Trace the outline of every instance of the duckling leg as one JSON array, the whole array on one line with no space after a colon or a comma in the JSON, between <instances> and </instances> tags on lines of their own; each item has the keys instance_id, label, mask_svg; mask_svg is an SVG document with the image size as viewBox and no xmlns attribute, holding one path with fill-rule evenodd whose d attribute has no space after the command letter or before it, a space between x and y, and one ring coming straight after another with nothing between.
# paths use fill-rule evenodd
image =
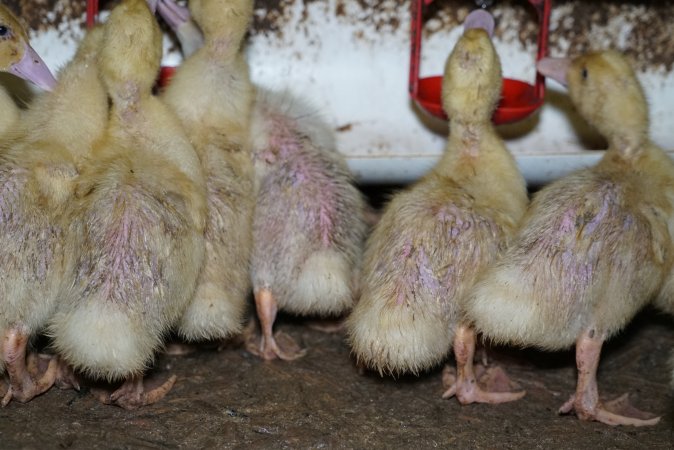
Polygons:
<instances>
[{"instance_id":1,"label":"duckling leg","mask_svg":"<svg viewBox=\"0 0 674 450\"><path fill-rule=\"evenodd\" d=\"M500 385L509 385L510 381L501 369L487 370L484 377L480 377L480 382L485 386L484 390L478 383L478 379L474 371L474 359L476 343L476 334L473 328L462 324L457 329L454 341L454 351L457 364L457 377L455 383L443 394L443 398L448 398L455 395L461 404L480 403L502 403L520 399L525 395L526 391L512 392L504 392L497 389L496 384L497 378Z\"/></svg>"},{"instance_id":2,"label":"duckling leg","mask_svg":"<svg viewBox=\"0 0 674 450\"><path fill-rule=\"evenodd\" d=\"M151 390L146 390L142 374L128 379L115 391L111 394L97 394L99 401L105 404L113 404L121 407L127 410L134 410L147 405L155 403L162 399L172 388L177 378L174 374L168 380L158 387Z\"/></svg>"},{"instance_id":3,"label":"duckling leg","mask_svg":"<svg viewBox=\"0 0 674 450\"><path fill-rule=\"evenodd\" d=\"M610 425L628 425L639 426L654 425L658 423L660 418L638 410L630 405L626 394L613 401L602 403L599 399L596 375L604 336L597 336L594 329L589 329L579 336L576 343L576 360L578 372L578 380L575 394L558 410L563 414L574 411L581 420L595 420Z\"/></svg>"},{"instance_id":4,"label":"duckling leg","mask_svg":"<svg viewBox=\"0 0 674 450\"><path fill-rule=\"evenodd\" d=\"M284 333L273 334L273 326L277 313L278 307L270 289L260 289L255 291L255 300L257 313L262 331L262 336L258 349L251 351L255 354L266 360L271 360L277 358L284 360L292 360L297 359L305 355L306 349L301 349L291 337Z\"/></svg>"},{"instance_id":5,"label":"duckling leg","mask_svg":"<svg viewBox=\"0 0 674 450\"><path fill-rule=\"evenodd\" d=\"M0 404L4 407L8 405L12 398L24 403L45 392L54 384L56 378L58 366L55 360L50 361L46 370L39 379L35 380L28 369L27 362L26 349L29 337L27 333L19 327L13 327L7 331L3 337L2 348L2 356L5 362L7 372L9 376L9 387Z\"/></svg>"}]
</instances>

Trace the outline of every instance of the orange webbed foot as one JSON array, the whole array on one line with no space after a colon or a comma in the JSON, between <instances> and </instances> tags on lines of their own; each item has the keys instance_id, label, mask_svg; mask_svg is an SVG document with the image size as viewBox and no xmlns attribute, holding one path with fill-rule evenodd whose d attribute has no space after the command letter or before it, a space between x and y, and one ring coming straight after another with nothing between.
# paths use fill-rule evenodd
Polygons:
<instances>
[{"instance_id":1,"label":"orange webbed foot","mask_svg":"<svg viewBox=\"0 0 674 450\"><path fill-rule=\"evenodd\" d=\"M50 360L45 370L41 374L35 356L27 355L26 348L30 334L20 327L13 327L6 331L4 337L2 356L6 365L6 369L9 379L9 386L0 403L2 407L6 406L14 399L23 403L27 402L50 389L54 384L57 373L58 365L55 359Z\"/></svg>"},{"instance_id":2,"label":"orange webbed foot","mask_svg":"<svg viewBox=\"0 0 674 450\"><path fill-rule=\"evenodd\" d=\"M496 404L518 400L525 395L525 391L512 391L520 388L510 380L504 370L497 366L486 368L478 364L474 365L474 360L476 345L476 334L473 328L465 324L457 327L454 342L454 352L457 364L457 372L452 368L446 368L443 374L443 384L447 389L443 395L443 399L455 396L462 405L473 403L487 403ZM486 362L486 357L483 353L482 358Z\"/></svg>"},{"instance_id":3,"label":"orange webbed foot","mask_svg":"<svg viewBox=\"0 0 674 450\"><path fill-rule=\"evenodd\" d=\"M526 391L520 390L518 385L509 379L506 373L501 367L497 366L486 368L480 365L475 365L476 376L469 376L457 381L456 372L454 368L450 366L444 367L442 379L443 385L446 389L442 396L444 398L449 398L456 396L460 403L464 405L472 403L486 403L495 404L509 402L517 400L525 396Z\"/></svg>"},{"instance_id":4,"label":"orange webbed foot","mask_svg":"<svg viewBox=\"0 0 674 450\"><path fill-rule=\"evenodd\" d=\"M585 405L579 399L577 395L573 395L559 410L559 414L567 414L573 412L582 420L592 421L592 420L613 426L619 425L642 426L650 426L655 425L660 421L660 417L655 415L638 409L631 405L629 401L629 394L627 393L615 399L607 402L598 401L593 405Z\"/></svg>"},{"instance_id":5,"label":"orange webbed foot","mask_svg":"<svg viewBox=\"0 0 674 450\"><path fill-rule=\"evenodd\" d=\"M25 403L40 395L50 389L55 383L58 371L58 361L53 359L49 361L47 369L41 374L31 374L28 370L15 372L13 369L7 368L10 373L10 383L8 388L0 403L3 408L10 403L12 399Z\"/></svg>"},{"instance_id":6,"label":"orange webbed foot","mask_svg":"<svg viewBox=\"0 0 674 450\"><path fill-rule=\"evenodd\" d=\"M94 394L101 403L119 406L127 410L135 410L147 405L155 403L164 398L174 385L177 378L174 374L165 382L156 388L148 390L144 387L143 376L133 377L126 381L116 390L110 394L108 391L97 390Z\"/></svg>"},{"instance_id":7,"label":"orange webbed foot","mask_svg":"<svg viewBox=\"0 0 674 450\"><path fill-rule=\"evenodd\" d=\"M62 390L71 389L80 390L80 381L70 365L60 358L54 355L35 353L30 353L27 358L27 368L32 377L37 378L40 373L45 373L53 360L56 360L56 371L54 385Z\"/></svg>"},{"instance_id":8,"label":"orange webbed foot","mask_svg":"<svg viewBox=\"0 0 674 450\"><path fill-rule=\"evenodd\" d=\"M291 336L283 332L277 332L270 339L263 336L259 336L255 339L247 339L246 344L247 351L267 361L278 359L289 361L296 360L306 355L306 349L301 348Z\"/></svg>"},{"instance_id":9,"label":"orange webbed foot","mask_svg":"<svg viewBox=\"0 0 674 450\"><path fill-rule=\"evenodd\" d=\"M574 411L580 420L593 420L613 426L617 425L648 426L657 424L661 418L634 408L629 402L628 395L626 394L614 400L604 403L599 400L599 395L596 376L601 350L605 336L596 332L595 327L589 327L579 335L576 342L576 363L578 371L578 377L576 391L566 403L559 409L559 413L564 414Z\"/></svg>"}]
</instances>

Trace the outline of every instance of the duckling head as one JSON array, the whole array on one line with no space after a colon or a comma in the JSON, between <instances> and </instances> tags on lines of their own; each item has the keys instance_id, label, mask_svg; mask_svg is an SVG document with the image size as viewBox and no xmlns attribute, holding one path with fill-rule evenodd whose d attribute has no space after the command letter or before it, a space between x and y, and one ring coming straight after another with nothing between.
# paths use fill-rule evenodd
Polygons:
<instances>
[{"instance_id":1,"label":"duckling head","mask_svg":"<svg viewBox=\"0 0 674 450\"><path fill-rule=\"evenodd\" d=\"M29 44L27 32L10 10L0 3L0 71L5 71L32 82L44 90L52 90L56 83L55 78L41 58Z\"/></svg>"},{"instance_id":2,"label":"duckling head","mask_svg":"<svg viewBox=\"0 0 674 450\"><path fill-rule=\"evenodd\" d=\"M465 31L459 39L447 60L443 77L442 94L443 107L451 121L472 122L489 122L500 97L502 81L500 61L491 41L494 25L493 17L484 10L476 10L467 17L464 25Z\"/></svg>"},{"instance_id":3,"label":"duckling head","mask_svg":"<svg viewBox=\"0 0 674 450\"><path fill-rule=\"evenodd\" d=\"M238 52L253 15L254 0L190 0L188 5L193 18L202 31L206 42L217 47L222 47L222 51L229 50L233 52Z\"/></svg>"},{"instance_id":4,"label":"duckling head","mask_svg":"<svg viewBox=\"0 0 674 450\"><path fill-rule=\"evenodd\" d=\"M631 66L624 56L613 50L589 53L574 59L558 58L543 58L537 65L538 71L568 87L570 97L580 114L589 122L607 139L611 146L619 149L624 153L640 148L648 138L648 107L643 90Z\"/></svg>"},{"instance_id":5,"label":"duckling head","mask_svg":"<svg viewBox=\"0 0 674 450\"><path fill-rule=\"evenodd\" d=\"M135 103L143 96L149 95L158 73L162 57L161 32L153 14L144 0L125 0L112 10L103 30L98 57L98 62L101 78L112 98L114 103L122 107Z\"/></svg>"}]
</instances>

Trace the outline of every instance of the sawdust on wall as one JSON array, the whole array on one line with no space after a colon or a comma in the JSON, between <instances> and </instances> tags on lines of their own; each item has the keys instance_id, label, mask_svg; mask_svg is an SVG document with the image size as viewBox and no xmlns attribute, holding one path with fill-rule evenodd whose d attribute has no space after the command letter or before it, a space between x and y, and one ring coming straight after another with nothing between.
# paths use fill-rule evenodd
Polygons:
<instances>
[{"instance_id":1,"label":"sawdust on wall","mask_svg":"<svg viewBox=\"0 0 674 450\"><path fill-rule=\"evenodd\" d=\"M674 63L674 41L671 37L671 25L674 21L674 9L668 0L601 0L590 2L579 0L555 0L554 5L550 38L550 50L553 55L575 54L595 48L614 47L628 54L640 69L661 68L671 72ZM336 0L329 3L324 0L255 0L255 13L251 34L264 33L282 38L287 24L293 19L294 9L300 3L301 12L300 23L309 22L311 3L322 3L331 6L324 9L339 21L374 30L384 38L410 26L407 20L411 0ZM61 35L68 34L71 26L82 27L86 4L86 0L5 0L6 4L21 16L31 30L38 31L57 29ZM490 9L497 21L496 35L507 42L515 41L524 46L534 46L538 29L535 12L524 0L496 0ZM428 6L426 13L426 36L458 26L476 3L469 0L437 0ZM102 2L102 9L115 4L115 0Z\"/></svg>"}]
</instances>

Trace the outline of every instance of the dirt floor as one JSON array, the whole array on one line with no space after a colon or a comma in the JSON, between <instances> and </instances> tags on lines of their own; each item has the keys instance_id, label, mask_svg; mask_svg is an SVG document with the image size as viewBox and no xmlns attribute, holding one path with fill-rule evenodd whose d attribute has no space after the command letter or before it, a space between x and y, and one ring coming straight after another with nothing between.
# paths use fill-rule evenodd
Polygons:
<instances>
[{"instance_id":1,"label":"dirt floor","mask_svg":"<svg viewBox=\"0 0 674 450\"><path fill-rule=\"evenodd\" d=\"M460 406L455 399L442 400L441 367L422 376L398 379L382 378L373 373L360 374L350 357L343 335L322 333L309 328L305 322L283 318L279 327L299 340L309 351L303 359L292 362L261 362L240 347L232 346L219 350L214 345L204 346L188 356L160 356L154 376L162 380L175 373L179 378L173 390L159 403L134 412L99 404L87 389L79 393L54 389L26 404L14 402L0 411L0 449L86 448L451 448L640 448L674 448L674 399L668 387L667 358L674 345L674 321L651 310L642 313L625 332L606 346L600 369L600 393L611 398L629 390L637 407L663 415L660 425L648 428L611 427L577 420L574 416L558 416L556 410L574 389L575 375L573 352L548 353L500 348L489 350L491 359L502 364L527 391L526 397L518 402L496 406L480 405Z\"/></svg>"}]
</instances>

